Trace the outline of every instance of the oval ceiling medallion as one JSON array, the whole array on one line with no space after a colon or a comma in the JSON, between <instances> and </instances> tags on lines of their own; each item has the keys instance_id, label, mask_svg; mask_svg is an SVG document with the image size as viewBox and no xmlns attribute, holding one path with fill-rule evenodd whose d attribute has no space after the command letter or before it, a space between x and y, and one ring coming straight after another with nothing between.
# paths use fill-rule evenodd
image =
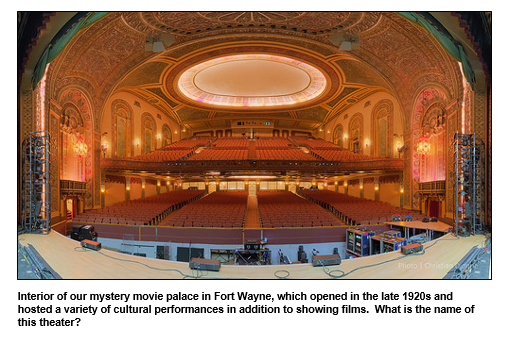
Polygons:
<instances>
[{"instance_id":1,"label":"oval ceiling medallion","mask_svg":"<svg viewBox=\"0 0 507 348\"><path fill-rule=\"evenodd\" d=\"M302 61L278 55L262 54L239 54L220 57L202 62L187 69L180 76L177 83L179 91L186 97L195 102L222 107L270 107L287 106L306 102L314 99L323 93L326 88L326 78L320 70Z\"/></svg>"}]
</instances>

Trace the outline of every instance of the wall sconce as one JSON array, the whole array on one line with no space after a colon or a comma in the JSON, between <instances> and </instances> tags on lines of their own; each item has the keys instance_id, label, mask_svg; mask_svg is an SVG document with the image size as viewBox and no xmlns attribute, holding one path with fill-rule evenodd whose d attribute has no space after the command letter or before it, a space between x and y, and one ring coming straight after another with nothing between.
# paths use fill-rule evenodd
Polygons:
<instances>
[{"instance_id":1,"label":"wall sconce","mask_svg":"<svg viewBox=\"0 0 507 348\"><path fill-rule=\"evenodd\" d=\"M161 185L161 184L160 180L157 180L157 186L160 187Z\"/></svg>"},{"instance_id":2,"label":"wall sconce","mask_svg":"<svg viewBox=\"0 0 507 348\"><path fill-rule=\"evenodd\" d=\"M370 146L370 144L371 144L369 139L365 139L364 142L364 143L366 147Z\"/></svg>"},{"instance_id":3,"label":"wall sconce","mask_svg":"<svg viewBox=\"0 0 507 348\"><path fill-rule=\"evenodd\" d=\"M404 189L402 188L400 188L400 193L404 193Z\"/></svg>"},{"instance_id":4,"label":"wall sconce","mask_svg":"<svg viewBox=\"0 0 507 348\"><path fill-rule=\"evenodd\" d=\"M140 146L140 141L137 139L136 138L135 144L138 149Z\"/></svg>"},{"instance_id":5,"label":"wall sconce","mask_svg":"<svg viewBox=\"0 0 507 348\"><path fill-rule=\"evenodd\" d=\"M101 190L100 188L101 192L101 193L105 193L105 185L103 184L101 184Z\"/></svg>"},{"instance_id":6,"label":"wall sconce","mask_svg":"<svg viewBox=\"0 0 507 348\"><path fill-rule=\"evenodd\" d=\"M104 142L101 146L101 150L103 153L103 158L105 158L106 152L107 152L108 146L107 142Z\"/></svg>"}]
</instances>

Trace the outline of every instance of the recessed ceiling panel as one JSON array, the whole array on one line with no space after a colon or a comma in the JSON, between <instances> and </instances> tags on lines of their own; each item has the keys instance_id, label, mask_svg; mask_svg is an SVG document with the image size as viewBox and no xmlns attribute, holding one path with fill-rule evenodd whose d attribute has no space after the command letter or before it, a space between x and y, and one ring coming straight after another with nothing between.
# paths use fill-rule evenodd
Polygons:
<instances>
[{"instance_id":1,"label":"recessed ceiling panel","mask_svg":"<svg viewBox=\"0 0 507 348\"><path fill-rule=\"evenodd\" d=\"M189 68L182 73L178 80L178 90L187 98L195 102L207 105L230 107L273 107L300 104L314 99L321 95L326 88L326 78L320 70L302 61L278 55L260 54L240 54L220 57L202 62Z\"/></svg>"}]
</instances>

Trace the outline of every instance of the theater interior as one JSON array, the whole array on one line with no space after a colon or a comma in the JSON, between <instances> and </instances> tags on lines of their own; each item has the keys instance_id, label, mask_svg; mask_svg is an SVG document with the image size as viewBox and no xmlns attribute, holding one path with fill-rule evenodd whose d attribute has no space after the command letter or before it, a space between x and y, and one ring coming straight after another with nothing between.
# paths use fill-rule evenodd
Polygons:
<instances>
[{"instance_id":1,"label":"theater interior","mask_svg":"<svg viewBox=\"0 0 507 348\"><path fill-rule=\"evenodd\" d=\"M492 218L492 153L491 12L220 12L18 12L18 62L17 193L18 248L31 266L31 276L40 278L131 279L166 278L301 279L489 278L488 270L478 271L489 261ZM422 260L451 266L420 269L410 266Z\"/></svg>"}]
</instances>

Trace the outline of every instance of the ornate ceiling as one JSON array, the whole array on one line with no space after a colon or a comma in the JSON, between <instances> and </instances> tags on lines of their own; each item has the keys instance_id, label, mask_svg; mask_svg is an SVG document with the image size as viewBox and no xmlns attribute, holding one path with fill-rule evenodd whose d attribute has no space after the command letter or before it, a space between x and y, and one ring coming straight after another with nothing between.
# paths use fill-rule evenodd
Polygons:
<instances>
[{"instance_id":1,"label":"ornate ceiling","mask_svg":"<svg viewBox=\"0 0 507 348\"><path fill-rule=\"evenodd\" d=\"M458 66L428 33L397 13L355 12L113 12L78 34L65 50L51 66L51 93L56 99L65 88L72 85L82 86L90 95L94 109L100 115L108 98L116 92L126 91L152 104L184 126L194 130L216 127L227 127L231 120L240 117L269 117L275 122L275 126L308 129L315 129L352 105L379 91L391 93L399 101L405 117L409 114L414 99L421 87L429 83L436 83L451 97L456 97L460 81L456 79ZM188 69L205 61L237 54L259 54L274 55L300 61L317 69L326 77L326 89L312 102L290 105L285 108L265 106L261 108L235 108L198 103L182 95L177 86L178 77ZM330 34L338 32L359 37L360 48L342 52L337 45L330 42ZM169 35L173 35L175 41L162 52L149 52L145 50L145 37L156 36L163 40Z\"/></svg>"}]
</instances>

